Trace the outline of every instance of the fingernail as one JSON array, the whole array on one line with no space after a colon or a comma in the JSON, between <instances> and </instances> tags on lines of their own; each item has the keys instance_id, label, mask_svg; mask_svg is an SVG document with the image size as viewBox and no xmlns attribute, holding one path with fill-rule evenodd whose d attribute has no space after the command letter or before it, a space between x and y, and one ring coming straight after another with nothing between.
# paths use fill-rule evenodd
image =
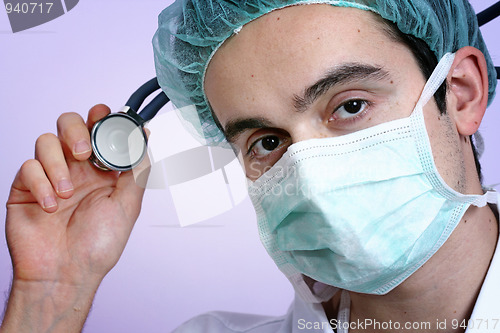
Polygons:
<instances>
[{"instance_id":1,"label":"fingernail","mask_svg":"<svg viewBox=\"0 0 500 333\"><path fill-rule=\"evenodd\" d=\"M68 192L72 190L73 190L73 186L70 180L66 179L62 179L64 180L59 181L57 185L57 192L60 193Z\"/></svg>"},{"instance_id":2,"label":"fingernail","mask_svg":"<svg viewBox=\"0 0 500 333\"><path fill-rule=\"evenodd\" d=\"M83 140L79 141L75 144L74 149L75 154L81 154L89 152L91 149L88 142L86 140Z\"/></svg>"},{"instance_id":3,"label":"fingernail","mask_svg":"<svg viewBox=\"0 0 500 333\"><path fill-rule=\"evenodd\" d=\"M51 208L57 205L56 199L53 196L49 195L50 196L46 196L43 200L43 207L44 209Z\"/></svg>"}]
</instances>

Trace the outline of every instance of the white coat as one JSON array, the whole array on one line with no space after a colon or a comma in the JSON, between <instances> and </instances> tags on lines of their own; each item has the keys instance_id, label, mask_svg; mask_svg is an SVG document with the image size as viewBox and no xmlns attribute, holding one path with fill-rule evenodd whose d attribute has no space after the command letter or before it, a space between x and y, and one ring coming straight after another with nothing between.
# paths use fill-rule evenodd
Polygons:
<instances>
[{"instance_id":1,"label":"white coat","mask_svg":"<svg viewBox=\"0 0 500 333\"><path fill-rule=\"evenodd\" d=\"M329 321L321 305L305 303L296 295L294 300L286 314L280 317L272 317L225 312L211 312L196 317L186 322L176 329L173 333L280 333L294 333L313 332L332 333L331 324L341 326L337 320ZM421 326L418 330L423 332L430 330L423 326L427 325L434 330L439 325L440 331L447 332L457 325L467 329L465 333L485 333L500 332L500 247L498 243L495 252L472 313L468 322L450 322L408 323ZM342 312L342 304L338 318L342 318L346 311ZM354 325L362 325L367 323L350 323ZM369 332L371 326L365 326L366 331ZM379 325L389 325L389 323L379 323ZM340 329L336 332L348 332ZM398 323L398 325L405 325L405 323ZM346 303L347 310L350 305ZM393 329L396 324L392 323ZM371 325L376 325L372 321ZM392 330L388 327L388 332Z\"/></svg>"}]
</instances>

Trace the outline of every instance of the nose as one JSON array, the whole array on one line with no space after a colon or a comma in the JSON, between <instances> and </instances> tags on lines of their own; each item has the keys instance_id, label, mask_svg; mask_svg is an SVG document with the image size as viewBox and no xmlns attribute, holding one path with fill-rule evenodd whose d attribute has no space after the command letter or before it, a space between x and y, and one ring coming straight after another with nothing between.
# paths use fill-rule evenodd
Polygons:
<instances>
[{"instance_id":1,"label":"nose","mask_svg":"<svg viewBox=\"0 0 500 333\"><path fill-rule=\"evenodd\" d=\"M332 136L328 130L325 125L320 122L309 122L305 120L301 120L294 124L288 131L291 138L292 143L295 143L311 139L324 138Z\"/></svg>"}]
</instances>

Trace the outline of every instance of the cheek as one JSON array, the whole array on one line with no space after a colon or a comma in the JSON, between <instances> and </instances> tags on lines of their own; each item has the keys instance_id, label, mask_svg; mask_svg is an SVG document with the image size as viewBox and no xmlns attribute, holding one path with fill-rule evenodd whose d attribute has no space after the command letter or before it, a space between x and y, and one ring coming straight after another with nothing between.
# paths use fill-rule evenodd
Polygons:
<instances>
[{"instance_id":1,"label":"cheek","mask_svg":"<svg viewBox=\"0 0 500 333\"><path fill-rule=\"evenodd\" d=\"M429 102L424 109L424 114L427 130L429 137L435 164L439 173L448 186L461 193L466 193L466 170L464 160L464 156L460 140L460 136L457 131L455 125L449 116L446 114L441 115L434 102Z\"/></svg>"}]
</instances>

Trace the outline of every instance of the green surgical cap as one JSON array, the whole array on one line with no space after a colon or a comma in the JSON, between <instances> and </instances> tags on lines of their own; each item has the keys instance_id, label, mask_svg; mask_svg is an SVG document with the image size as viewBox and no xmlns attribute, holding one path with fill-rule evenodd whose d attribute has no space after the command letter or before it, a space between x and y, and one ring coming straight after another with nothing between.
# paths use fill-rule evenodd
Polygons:
<instances>
[{"instance_id":1,"label":"green surgical cap","mask_svg":"<svg viewBox=\"0 0 500 333\"><path fill-rule=\"evenodd\" d=\"M496 85L496 72L480 32L475 13L467 0L347 0L335 1L311 0L307 1L293 0L177 0L159 15L159 27L153 40L156 70L159 84L178 110L189 131L203 143L209 145L227 146L224 134L217 126L203 89L205 72L212 57L223 42L241 29L243 25L265 14L277 9L299 4L324 3L342 7L352 7L375 12L388 21L395 22L402 32L424 40L435 54L438 61L446 52L455 52L463 46L472 46L482 51L486 58L488 68L489 88L489 103L493 98Z\"/></svg>"}]
</instances>

